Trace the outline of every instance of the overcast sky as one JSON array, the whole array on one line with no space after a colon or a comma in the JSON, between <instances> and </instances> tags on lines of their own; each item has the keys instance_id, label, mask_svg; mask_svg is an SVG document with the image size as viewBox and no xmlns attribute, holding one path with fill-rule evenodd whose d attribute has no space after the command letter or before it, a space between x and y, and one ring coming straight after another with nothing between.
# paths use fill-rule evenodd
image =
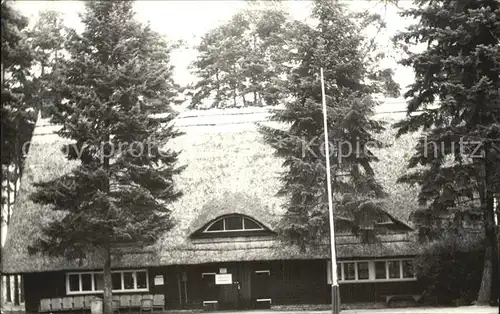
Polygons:
<instances>
[{"instance_id":1,"label":"overcast sky","mask_svg":"<svg viewBox=\"0 0 500 314\"><path fill-rule=\"evenodd\" d=\"M209 30L230 19L232 15L246 6L245 1L210 1L204 0L172 1L136 1L135 6L138 19L144 22L149 22L153 29L172 40L182 39L191 45L196 44L201 36ZM350 8L354 10L368 9L373 12L377 12L384 16L387 24L387 29L379 34L373 34L379 44L384 46L389 56L385 61L383 65L394 69L396 73L395 78L403 88L413 81L413 73L410 69L399 66L395 61L400 57L392 48L391 37L406 26L413 22L401 18L398 13L399 9L391 5L387 6L382 5L380 1L374 0L352 0L345 1ZM81 31L83 27L79 20L78 13L82 11L84 6L81 1L32 1L23 0L15 2L16 7L33 22L41 10L57 10L63 14L66 25ZM196 52L192 49L182 49L172 53L172 62L175 67L175 79L180 84L192 83L195 78L189 73L187 66L196 58ZM293 18L303 20L307 18L311 7L311 1L284 1L285 6ZM400 7L406 7L411 5L410 1L400 0Z\"/></svg>"}]
</instances>

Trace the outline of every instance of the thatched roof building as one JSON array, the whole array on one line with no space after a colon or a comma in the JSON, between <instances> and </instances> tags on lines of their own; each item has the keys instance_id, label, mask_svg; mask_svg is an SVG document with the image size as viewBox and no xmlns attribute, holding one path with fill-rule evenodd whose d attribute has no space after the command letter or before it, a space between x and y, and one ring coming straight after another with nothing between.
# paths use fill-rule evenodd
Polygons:
<instances>
[{"instance_id":1,"label":"thatched roof building","mask_svg":"<svg viewBox=\"0 0 500 314\"><path fill-rule=\"evenodd\" d=\"M198 239L190 237L194 232L216 218L228 214L240 214L256 220L272 232L283 211L282 200L275 195L280 186L279 173L282 169L282 161L273 155L273 149L264 143L257 129L257 123L268 123L269 111L264 108L245 108L245 109L190 111L181 113L175 120L177 127L185 133L169 144L181 152L179 164L188 166L176 181L184 196L171 207L177 223L173 230L164 235L154 246L134 251L130 250L114 261L113 267L143 267L163 265L180 265L216 262L289 259L325 259L329 257L328 245L321 245L303 252L296 248L279 242L273 235L254 237L235 237L230 239ZM39 236L41 227L53 216L49 207L33 203L30 199L34 182L49 180L70 171L76 164L65 159L60 149L65 141L53 133L59 128L44 120L39 120L34 132L20 188L3 254L3 271L7 273L24 273L61 270L88 269L98 269L102 267L101 261L93 258L73 263L63 259L28 254L28 246ZM390 196L386 200L387 210L392 216L410 226L409 215L416 207L417 188L396 184L397 177L402 174L418 135L407 135L395 141L394 132L388 124L388 130L378 137L391 146L375 150L380 162L375 165L376 174ZM406 241L387 241L373 245L362 244L352 237L338 237L338 258L403 256L415 254L415 248L405 235Z\"/></svg>"}]
</instances>

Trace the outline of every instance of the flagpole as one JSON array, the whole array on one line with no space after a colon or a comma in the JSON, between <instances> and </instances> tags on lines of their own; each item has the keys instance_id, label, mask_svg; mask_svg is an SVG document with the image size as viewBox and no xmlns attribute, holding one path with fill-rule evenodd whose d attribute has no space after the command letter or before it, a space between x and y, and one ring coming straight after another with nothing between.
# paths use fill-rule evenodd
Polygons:
<instances>
[{"instance_id":1,"label":"flagpole","mask_svg":"<svg viewBox=\"0 0 500 314\"><path fill-rule=\"evenodd\" d=\"M340 314L340 299L338 282L335 242L334 219L333 214L334 210L333 206L332 193L330 163L329 141L327 123L327 109L326 104L323 71L322 67L320 71L322 97L324 132L325 154L326 163L327 185L329 215L330 233L331 267L331 280L332 278L331 286L332 308L332 314Z\"/></svg>"}]
</instances>

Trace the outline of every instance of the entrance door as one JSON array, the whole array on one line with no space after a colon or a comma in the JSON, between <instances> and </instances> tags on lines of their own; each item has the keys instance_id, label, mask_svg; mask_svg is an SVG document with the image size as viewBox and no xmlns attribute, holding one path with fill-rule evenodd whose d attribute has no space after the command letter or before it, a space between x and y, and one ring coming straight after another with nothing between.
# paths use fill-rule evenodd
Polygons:
<instances>
[{"instance_id":1,"label":"entrance door","mask_svg":"<svg viewBox=\"0 0 500 314\"><path fill-rule=\"evenodd\" d=\"M255 270L252 275L251 286L251 292L254 303L255 308L270 308L271 302L272 302L271 298L270 287L271 282L270 278L271 278L270 270L266 269L260 270Z\"/></svg>"},{"instance_id":2,"label":"entrance door","mask_svg":"<svg viewBox=\"0 0 500 314\"><path fill-rule=\"evenodd\" d=\"M254 303L251 296L252 290L251 279L252 281L252 269L250 263L232 263L230 264L225 264L209 266L203 269L206 272L202 274L202 296L205 309L237 310L248 309L254 307Z\"/></svg>"},{"instance_id":3,"label":"entrance door","mask_svg":"<svg viewBox=\"0 0 500 314\"><path fill-rule=\"evenodd\" d=\"M252 277L251 272L251 265L247 263L240 263L236 264L229 264L226 271L232 275L232 284L220 285L219 299L220 307L221 309L236 310L248 309L252 307L251 296L251 281Z\"/></svg>"},{"instance_id":4,"label":"entrance door","mask_svg":"<svg viewBox=\"0 0 500 314\"><path fill-rule=\"evenodd\" d=\"M219 302L221 310L235 310L239 309L239 283L233 279L233 283L229 284L220 285L219 292Z\"/></svg>"}]
</instances>

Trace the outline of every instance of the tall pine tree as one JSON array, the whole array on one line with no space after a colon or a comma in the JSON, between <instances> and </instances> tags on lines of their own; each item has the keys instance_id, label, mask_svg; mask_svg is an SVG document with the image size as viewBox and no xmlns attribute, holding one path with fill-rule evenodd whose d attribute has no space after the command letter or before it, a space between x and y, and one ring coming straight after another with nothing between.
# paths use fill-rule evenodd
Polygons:
<instances>
[{"instance_id":1,"label":"tall pine tree","mask_svg":"<svg viewBox=\"0 0 500 314\"><path fill-rule=\"evenodd\" d=\"M293 36L290 40L290 64L299 66L292 69L287 81L288 96L294 100L286 102L284 110L275 110L273 119L286 125L286 130L262 126L262 131L268 143L274 147L278 156L284 158L283 186L279 193L287 199L285 206L286 212L281 222L281 231L284 238L303 246L328 236L328 209L326 199L326 176L324 146L324 134L320 77L320 68L324 68L328 120L329 144L333 150L330 157L332 169L332 188L337 197L344 196L338 203L336 218L348 223L346 227L370 240L381 230L376 230L376 221L387 219L387 214L377 200L387 195L375 178L371 163L377 160L370 148L381 144L372 135L383 130L383 126L372 118L376 103L370 94L382 91L376 73L369 71L370 65L365 62L364 41L360 29L342 5L334 4L330 1L315 1L312 16L317 22L315 26L294 22Z\"/></svg>"},{"instance_id":2,"label":"tall pine tree","mask_svg":"<svg viewBox=\"0 0 500 314\"><path fill-rule=\"evenodd\" d=\"M202 108L214 108L251 106L275 105L281 97L280 90L281 82L277 84L286 69L283 63L287 62L286 55L286 40L289 22L287 14L279 5L270 3L260 4L250 3L248 8L236 14L225 24L209 31L202 38L197 48L199 55L192 65L193 73L201 79L191 89L192 98L191 107Z\"/></svg>"},{"instance_id":3,"label":"tall pine tree","mask_svg":"<svg viewBox=\"0 0 500 314\"><path fill-rule=\"evenodd\" d=\"M81 36L72 31L67 43L69 57L58 70L59 74L51 86L62 101L55 104L55 112L51 122L63 125L58 134L72 142L64 147L68 159L81 162L74 170L67 174L50 181L37 183L37 191L31 196L35 202L53 205L53 210L63 217L49 223L43 230L43 237L31 248L31 252L41 252L51 255L64 256L69 259L85 259L91 254L102 257L104 284L104 314L112 313L112 299L111 262L117 246L127 243L140 246L150 244L173 225L170 215L169 204L180 196L173 183L173 176L182 170L175 165L178 156L176 152L164 149L164 144L178 134L169 122L173 119L173 113L163 120L151 118L151 112L156 112L160 106L165 111L169 110L169 101L174 91L172 79L172 69L169 63L169 47L155 32L135 20L131 1L100 1L86 3L86 11L81 15L85 29Z\"/></svg>"},{"instance_id":4,"label":"tall pine tree","mask_svg":"<svg viewBox=\"0 0 500 314\"><path fill-rule=\"evenodd\" d=\"M59 74L56 70L60 63L65 57L65 53L64 48L67 35L69 30L65 27L61 12L49 11L40 12L37 20L31 29L27 32L29 44L34 56L34 65L39 72L35 74L34 82L34 86L37 96L36 100L38 109L40 110L42 118L49 117L52 104L56 101L49 88L49 83L55 79L51 76Z\"/></svg>"},{"instance_id":5,"label":"tall pine tree","mask_svg":"<svg viewBox=\"0 0 500 314\"><path fill-rule=\"evenodd\" d=\"M463 211L479 210L483 217L485 234L486 250L482 284L478 297L478 303L497 302L500 281L498 268L499 264L494 222L494 195L500 195L500 186L498 180L500 172L500 3L496 0L443 0L435 1L424 0L415 2L416 6L403 14L418 19L418 23L396 37L404 43L426 44L427 48L422 52L409 54L402 64L413 67L417 78L404 97L409 98L407 110L409 116L398 124L400 134L423 128L425 133L410 161L409 167L414 168L412 173L401 178L402 182L416 183L421 186L420 201L426 209L416 213L424 238L430 239L441 230L433 230L432 224L443 212L452 214Z\"/></svg>"},{"instance_id":6,"label":"tall pine tree","mask_svg":"<svg viewBox=\"0 0 500 314\"><path fill-rule=\"evenodd\" d=\"M7 1L3 1L1 5L1 31L2 43L1 66L1 111L0 115L1 121L1 171L2 187L0 221L2 229L7 227L10 221L11 209L17 195L18 183L22 173L25 154L28 146L24 144L30 140L34 124L35 114L32 104L34 96L30 70L32 66L33 56L28 44L25 30L28 24L27 18L23 16ZM18 276L14 276L14 303L19 304ZM11 293L10 276L6 276L6 297L8 301L12 301Z\"/></svg>"}]
</instances>

